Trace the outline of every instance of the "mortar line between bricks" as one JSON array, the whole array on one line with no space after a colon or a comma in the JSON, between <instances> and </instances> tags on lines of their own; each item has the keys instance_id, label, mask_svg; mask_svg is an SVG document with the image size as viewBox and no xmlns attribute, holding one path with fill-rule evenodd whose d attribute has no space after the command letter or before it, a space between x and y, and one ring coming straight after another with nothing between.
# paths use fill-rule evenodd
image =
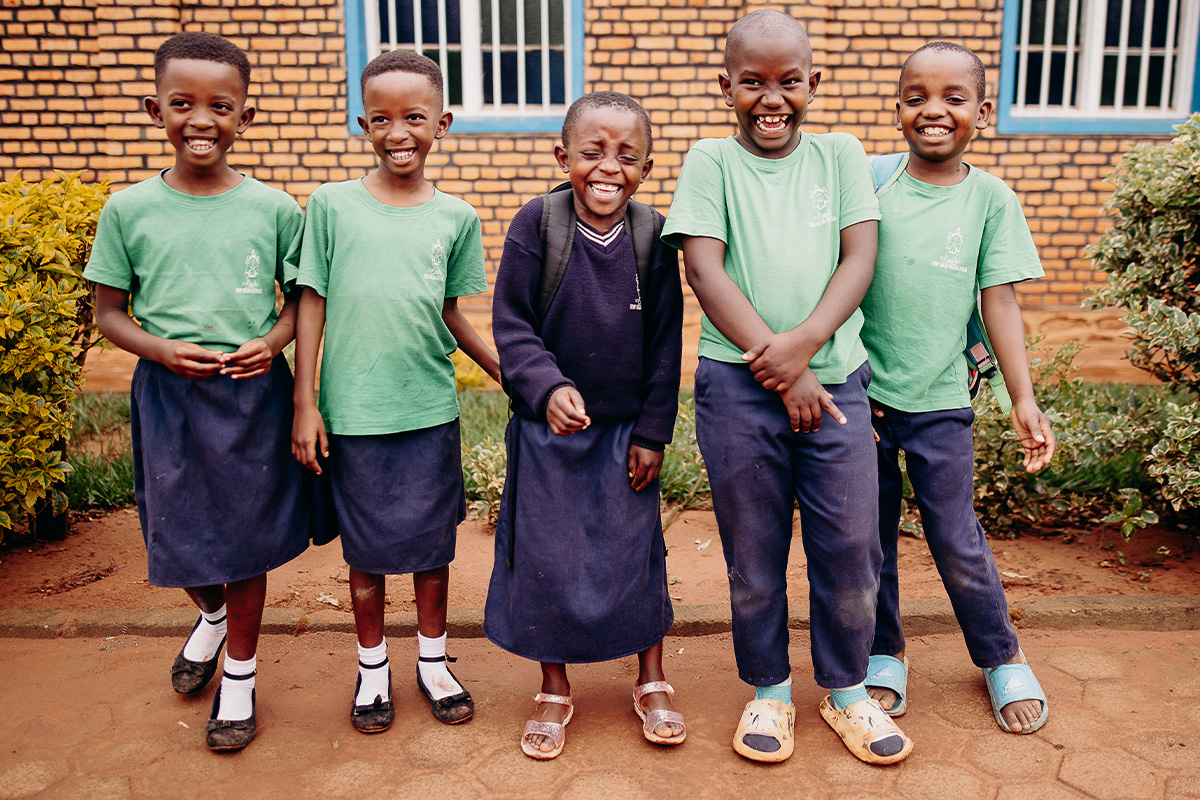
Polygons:
<instances>
[{"instance_id":1,"label":"mortar line between bricks","mask_svg":"<svg viewBox=\"0 0 1200 800\"><path fill-rule=\"evenodd\" d=\"M1200 631L1200 595L1136 596L1110 595L1036 598L1010 603L1010 615L1017 629L1055 631L1107 629L1133 631ZM190 633L198 613L191 609L66 611L61 609L0 608L0 638L48 639L53 638L101 638L110 636L177 637ZM299 635L310 632L354 632L353 616L349 612L323 610L311 613L289 608L267 608L264 614L263 635ZM916 636L956 632L960 629L947 599L919 599L900 603L907 636ZM667 635L682 638L730 631L730 613L727 604L675 606L675 622ZM483 609L450 609L447 628L453 638L482 638ZM385 616L385 633L391 637L412 636L416 631L415 612L395 612ZM807 608L789 614L789 629L808 630Z\"/></svg>"}]
</instances>

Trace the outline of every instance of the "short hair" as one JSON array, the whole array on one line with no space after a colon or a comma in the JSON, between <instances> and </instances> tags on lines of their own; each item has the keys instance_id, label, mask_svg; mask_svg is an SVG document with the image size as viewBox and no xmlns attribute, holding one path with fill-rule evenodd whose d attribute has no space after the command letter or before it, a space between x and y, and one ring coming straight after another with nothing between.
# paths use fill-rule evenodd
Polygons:
<instances>
[{"instance_id":1,"label":"short hair","mask_svg":"<svg viewBox=\"0 0 1200 800\"><path fill-rule=\"evenodd\" d=\"M214 34L196 31L178 33L164 41L155 51L154 62L155 81L157 83L170 61L184 59L201 60L227 64L236 69L245 89L249 90L251 69L246 53L239 47L223 37Z\"/></svg>"},{"instance_id":2,"label":"short hair","mask_svg":"<svg viewBox=\"0 0 1200 800\"><path fill-rule=\"evenodd\" d=\"M565 116L561 132L562 145L567 148L569 138L582 113L589 109L611 108L623 110L633 114L639 119L647 140L647 156L653 151L653 137L651 123L647 113L641 104L627 94L611 91L599 91L583 95L572 103Z\"/></svg>"},{"instance_id":3,"label":"short hair","mask_svg":"<svg viewBox=\"0 0 1200 800\"><path fill-rule=\"evenodd\" d=\"M974 81L977 93L977 99L981 102L986 98L986 71L982 62L974 52L961 44L945 41L935 41L926 44L916 50L906 58L901 70L896 90L899 92L912 59L923 52L951 52L966 55L971 63L970 67L971 77Z\"/></svg>"},{"instance_id":4,"label":"short hair","mask_svg":"<svg viewBox=\"0 0 1200 800\"><path fill-rule=\"evenodd\" d=\"M414 51L402 50L393 50L384 53L371 60L363 70L360 81L360 89L365 94L366 85L369 79L391 72L401 72L425 76L435 90L439 105L444 105L443 78L439 65L431 59Z\"/></svg>"},{"instance_id":5,"label":"short hair","mask_svg":"<svg viewBox=\"0 0 1200 800\"><path fill-rule=\"evenodd\" d=\"M728 72L732 60L740 51L745 41L760 37L776 37L788 35L797 35L807 52L811 63L812 56L807 34L802 24L786 13L772 9L761 9L743 16L734 23L727 34L724 55L724 67Z\"/></svg>"}]
</instances>

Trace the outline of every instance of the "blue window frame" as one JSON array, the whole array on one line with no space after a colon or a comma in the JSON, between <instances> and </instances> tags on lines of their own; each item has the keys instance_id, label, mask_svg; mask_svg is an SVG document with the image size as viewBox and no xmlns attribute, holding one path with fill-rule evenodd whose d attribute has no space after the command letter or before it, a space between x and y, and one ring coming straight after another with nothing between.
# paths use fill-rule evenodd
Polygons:
<instances>
[{"instance_id":1,"label":"blue window frame","mask_svg":"<svg viewBox=\"0 0 1200 800\"><path fill-rule=\"evenodd\" d=\"M997 127L1002 133L1083 134L1168 134L1194 111L1200 109L1200 77L1196 46L1200 31L1200 0L1006 0L1004 9L1000 88Z\"/></svg>"},{"instance_id":2,"label":"blue window frame","mask_svg":"<svg viewBox=\"0 0 1200 800\"><path fill-rule=\"evenodd\" d=\"M461 133L521 133L558 132L568 105L583 93L584 51L584 0L346 0L346 27L348 126L355 133L362 102L359 77L368 60L387 50L406 49L421 52L438 62L442 69L447 108L455 114L454 130Z\"/></svg>"}]
</instances>

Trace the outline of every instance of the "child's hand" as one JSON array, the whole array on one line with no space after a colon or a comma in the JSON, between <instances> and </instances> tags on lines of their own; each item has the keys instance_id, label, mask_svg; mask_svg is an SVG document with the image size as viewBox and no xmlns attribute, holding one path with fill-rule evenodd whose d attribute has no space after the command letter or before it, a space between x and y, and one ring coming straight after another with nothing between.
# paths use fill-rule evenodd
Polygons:
<instances>
[{"instance_id":1,"label":"child's hand","mask_svg":"<svg viewBox=\"0 0 1200 800\"><path fill-rule=\"evenodd\" d=\"M664 453L648 449L637 445L631 444L628 455L629 476L631 480L631 487L635 491L640 492L658 478L664 458Z\"/></svg>"},{"instance_id":2,"label":"child's hand","mask_svg":"<svg viewBox=\"0 0 1200 800\"><path fill-rule=\"evenodd\" d=\"M1011 415L1013 424L1024 451L1023 465L1027 472L1036 472L1049 465L1055 450L1056 440L1049 424L1044 415L1033 400L1015 402Z\"/></svg>"},{"instance_id":3,"label":"child's hand","mask_svg":"<svg viewBox=\"0 0 1200 800\"><path fill-rule=\"evenodd\" d=\"M869 400L872 419L882 419L884 416L884 412L882 408L878 406L874 400ZM874 439L877 444L880 442L880 437L873 423L872 428Z\"/></svg>"},{"instance_id":4,"label":"child's hand","mask_svg":"<svg viewBox=\"0 0 1200 800\"><path fill-rule=\"evenodd\" d=\"M547 403L546 412L547 421L552 431L557 435L564 436L584 430L590 426L590 419L586 414L583 398L575 388L570 386L563 386L553 392Z\"/></svg>"},{"instance_id":5,"label":"child's hand","mask_svg":"<svg viewBox=\"0 0 1200 800\"><path fill-rule=\"evenodd\" d=\"M225 356L222 352L207 349L193 343L176 340L164 340L166 347L160 362L174 373L190 380L204 380L220 372L222 360Z\"/></svg>"},{"instance_id":6,"label":"child's hand","mask_svg":"<svg viewBox=\"0 0 1200 800\"><path fill-rule=\"evenodd\" d=\"M308 403L301 407L296 408L292 432L292 454L297 461L316 474L321 475L322 471L318 457L318 449L321 458L328 458L329 454L328 436L322 416L314 403Z\"/></svg>"},{"instance_id":7,"label":"child's hand","mask_svg":"<svg viewBox=\"0 0 1200 800\"><path fill-rule=\"evenodd\" d=\"M819 431L823 418L823 411L828 413L840 424L846 424L847 419L833 402L832 395L827 392L810 369L805 369L793 385L786 391L780 393L790 418L793 431L812 433Z\"/></svg>"},{"instance_id":8,"label":"child's hand","mask_svg":"<svg viewBox=\"0 0 1200 800\"><path fill-rule=\"evenodd\" d=\"M220 374L230 376L235 379L242 379L260 376L268 373L275 354L266 340L260 337L247 341L234 352L223 356Z\"/></svg>"},{"instance_id":9,"label":"child's hand","mask_svg":"<svg viewBox=\"0 0 1200 800\"><path fill-rule=\"evenodd\" d=\"M742 355L742 359L750 363L750 368L755 378L764 388L782 393L787 391L808 367L810 358L804 354L803 348L798 346L790 332L783 334L775 334L765 341L753 347Z\"/></svg>"}]
</instances>

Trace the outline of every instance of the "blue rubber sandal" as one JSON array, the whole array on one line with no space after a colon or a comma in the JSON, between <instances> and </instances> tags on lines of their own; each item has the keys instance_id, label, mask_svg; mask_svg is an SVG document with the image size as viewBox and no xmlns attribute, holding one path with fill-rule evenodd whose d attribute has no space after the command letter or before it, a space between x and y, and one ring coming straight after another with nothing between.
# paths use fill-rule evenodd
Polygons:
<instances>
[{"instance_id":1,"label":"blue rubber sandal","mask_svg":"<svg viewBox=\"0 0 1200 800\"><path fill-rule=\"evenodd\" d=\"M871 655L869 659L868 672L865 682L866 688L881 688L890 690L896 693L898 698L892 709L884 709L890 717L899 717L905 713L907 705L907 684L909 663L907 657L902 661L892 656L886 655Z\"/></svg>"},{"instance_id":2,"label":"blue rubber sandal","mask_svg":"<svg viewBox=\"0 0 1200 800\"><path fill-rule=\"evenodd\" d=\"M1025 662L1021 664L1006 664L993 668L984 668L983 672L995 720L1004 732L1019 734L1027 734L1035 732L1043 726L1047 720L1049 711L1047 698L1032 670ZM1011 703L1024 700L1036 700L1042 703L1042 711L1038 718L1030 727L1017 731L1012 730L1001 714L1002 708Z\"/></svg>"}]
</instances>

